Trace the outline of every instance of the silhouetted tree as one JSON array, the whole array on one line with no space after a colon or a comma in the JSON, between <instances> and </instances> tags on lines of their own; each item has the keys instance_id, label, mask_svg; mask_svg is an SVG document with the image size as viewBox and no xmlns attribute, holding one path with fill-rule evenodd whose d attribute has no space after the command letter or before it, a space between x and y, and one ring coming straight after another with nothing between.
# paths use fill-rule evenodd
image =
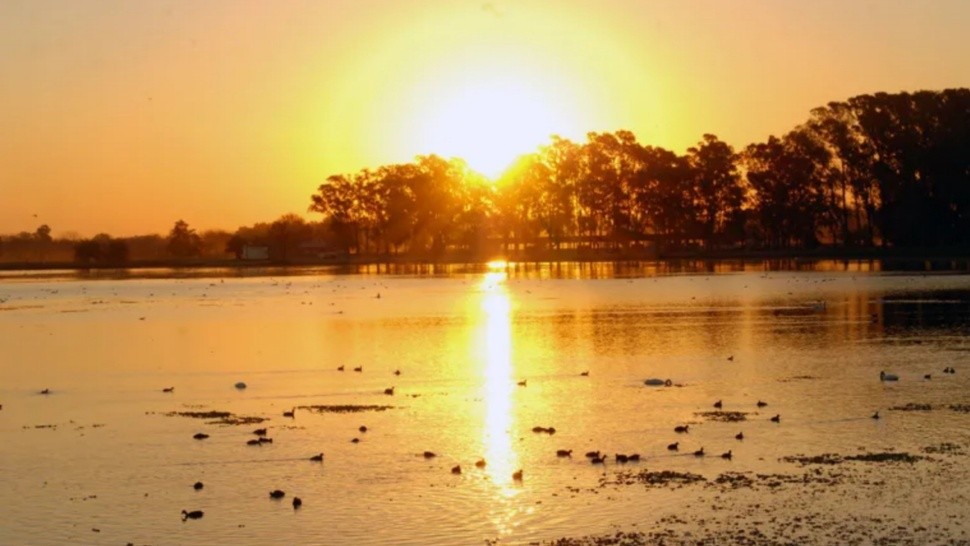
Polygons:
<instances>
[{"instance_id":1,"label":"silhouetted tree","mask_svg":"<svg viewBox=\"0 0 970 546\"><path fill-rule=\"evenodd\" d=\"M169 253L173 256L182 258L187 257L194 257L199 255L201 251L201 240L198 234L194 230L189 228L188 224L182 220L178 220L174 225L168 236L167 248Z\"/></svg>"}]
</instances>

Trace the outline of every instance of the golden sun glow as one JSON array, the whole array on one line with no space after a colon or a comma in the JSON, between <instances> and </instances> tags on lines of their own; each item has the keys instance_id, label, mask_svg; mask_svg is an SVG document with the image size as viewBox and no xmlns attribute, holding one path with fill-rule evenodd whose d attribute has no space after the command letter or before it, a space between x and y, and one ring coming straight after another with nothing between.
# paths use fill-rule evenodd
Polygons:
<instances>
[{"instance_id":1,"label":"golden sun glow","mask_svg":"<svg viewBox=\"0 0 970 546\"><path fill-rule=\"evenodd\" d=\"M539 145L547 141L561 124L550 100L538 90L517 81L497 79L492 81L469 82L446 92L442 102L436 104L425 120L421 137L428 147L445 156L464 158L471 168L493 179L497 177L519 155L535 149Z\"/></svg>"}]
</instances>

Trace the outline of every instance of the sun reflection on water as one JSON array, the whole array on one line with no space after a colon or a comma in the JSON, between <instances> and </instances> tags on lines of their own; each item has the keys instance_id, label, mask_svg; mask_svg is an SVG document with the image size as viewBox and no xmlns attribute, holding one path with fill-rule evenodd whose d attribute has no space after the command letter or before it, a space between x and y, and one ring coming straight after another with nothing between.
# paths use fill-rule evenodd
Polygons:
<instances>
[{"instance_id":1,"label":"sun reflection on water","mask_svg":"<svg viewBox=\"0 0 970 546\"><path fill-rule=\"evenodd\" d=\"M512 370L511 319L510 298L505 285L507 274L503 271L494 271L486 274L480 286L483 294L481 305L484 316L482 328L483 347L483 395L485 406L482 441L487 462L486 472L494 486L497 500L511 500L519 491L512 476L518 468L518 456L513 448L512 437L513 414L512 399L514 380ZM499 504L491 516L500 531L508 532L511 518L516 511L513 507Z\"/></svg>"}]
</instances>

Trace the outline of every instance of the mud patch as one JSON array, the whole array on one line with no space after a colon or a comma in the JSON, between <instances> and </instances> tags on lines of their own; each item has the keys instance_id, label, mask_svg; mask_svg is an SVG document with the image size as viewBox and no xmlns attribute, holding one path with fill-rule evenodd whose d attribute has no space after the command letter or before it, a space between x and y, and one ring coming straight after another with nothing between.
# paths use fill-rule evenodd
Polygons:
<instances>
[{"instance_id":1,"label":"mud patch","mask_svg":"<svg viewBox=\"0 0 970 546\"><path fill-rule=\"evenodd\" d=\"M397 408L395 406L381 405L311 405L307 406L299 406L297 408L319 413L355 413L375 411L379 412Z\"/></svg>"},{"instance_id":2,"label":"mud patch","mask_svg":"<svg viewBox=\"0 0 970 546\"><path fill-rule=\"evenodd\" d=\"M921 449L922 453L933 454L963 455L967 454L961 445L946 442L932 446L927 446Z\"/></svg>"},{"instance_id":3,"label":"mud patch","mask_svg":"<svg viewBox=\"0 0 970 546\"><path fill-rule=\"evenodd\" d=\"M730 411L711 411L707 412L699 412L695 413L695 416L703 418L708 421L723 422L739 422L746 421L748 413L746 412Z\"/></svg>"}]
</instances>

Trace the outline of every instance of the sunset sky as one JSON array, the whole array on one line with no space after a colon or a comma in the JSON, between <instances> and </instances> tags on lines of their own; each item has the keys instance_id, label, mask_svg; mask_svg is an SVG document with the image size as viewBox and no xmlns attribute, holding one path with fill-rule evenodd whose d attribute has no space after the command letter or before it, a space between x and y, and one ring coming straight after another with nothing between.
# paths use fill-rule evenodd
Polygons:
<instances>
[{"instance_id":1,"label":"sunset sky","mask_svg":"<svg viewBox=\"0 0 970 546\"><path fill-rule=\"evenodd\" d=\"M51 224L55 236L166 232L179 217L198 229L226 228L272 220L286 212L305 214L311 192L329 175L408 160L425 153L463 157L488 176L556 134L581 141L587 131L633 130L641 141L682 152L709 131L738 147L785 131L806 119L811 108L862 93L970 87L970 54L965 33L970 26L970 3L963 0L763 0L700 1L602 0L457 0L175 1L1 0L0 5L0 234L34 230L41 223Z\"/></svg>"}]
</instances>

